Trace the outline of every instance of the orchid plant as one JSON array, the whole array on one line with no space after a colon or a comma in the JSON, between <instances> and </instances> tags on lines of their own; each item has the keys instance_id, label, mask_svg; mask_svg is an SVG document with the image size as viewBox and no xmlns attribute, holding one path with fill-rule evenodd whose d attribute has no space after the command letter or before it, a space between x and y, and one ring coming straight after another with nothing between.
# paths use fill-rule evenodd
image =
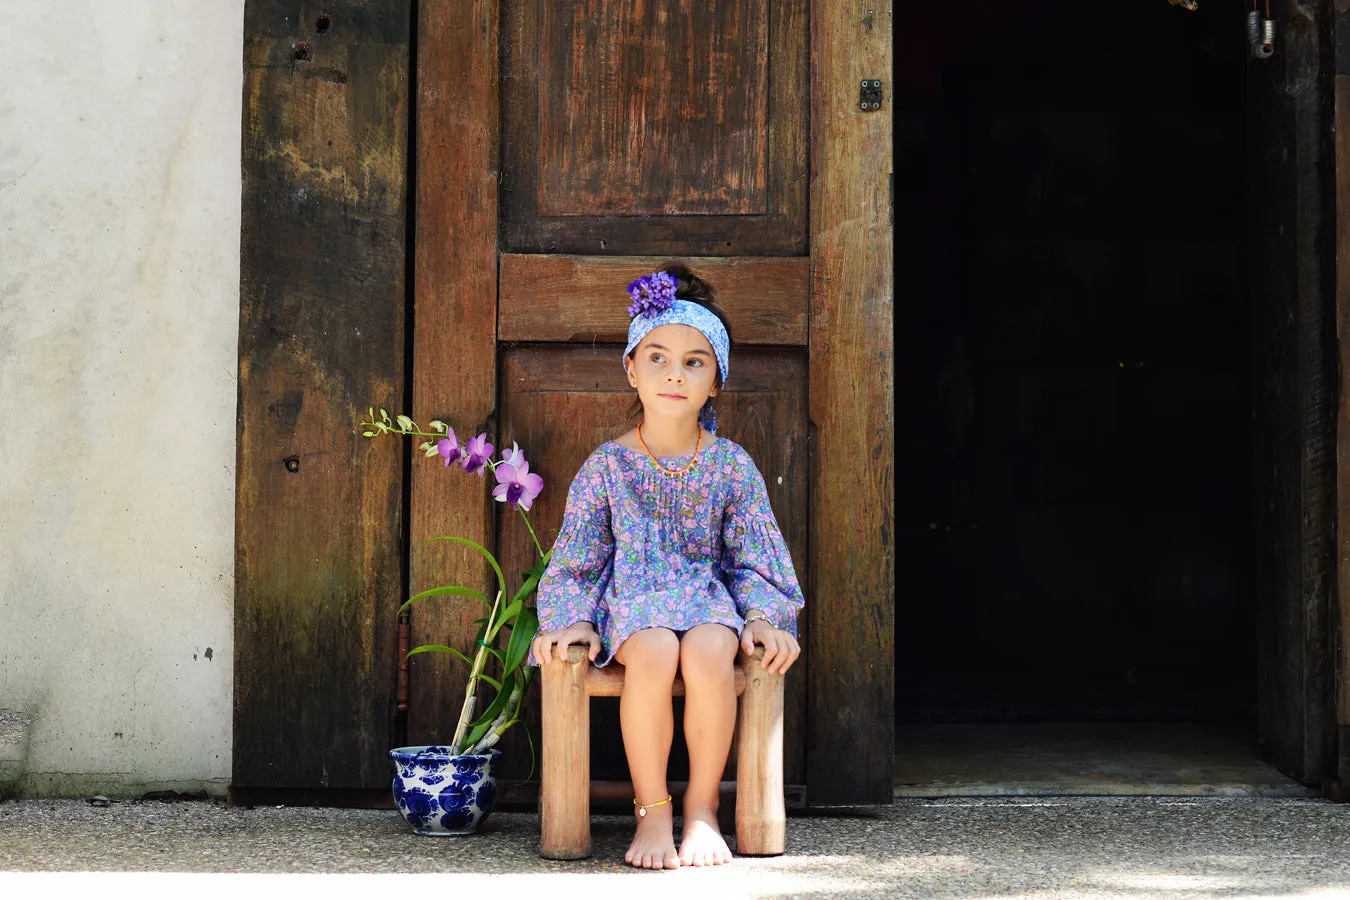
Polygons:
<instances>
[{"instance_id":1,"label":"orchid plant","mask_svg":"<svg viewBox=\"0 0 1350 900\"><path fill-rule=\"evenodd\" d=\"M440 644L427 644L410 649L408 656L431 652L452 654L471 666L460 717L449 749L451 755L481 754L495 745L510 726L519 722L527 689L535 672L526 662L531 643L538 629L538 616L530 601L552 553L544 550L529 520L528 511L545 486L542 477L530 471L525 455L515 443L496 460L492 459L494 448L483 432L461 443L453 428L437 419L428 423L429 432L405 414L391 418L385 410L369 409L369 420L361 422L363 438L391 435L429 438L418 446L428 458L440 456L446 468L457 463L463 472L481 477L490 470L496 482L492 495L520 513L540 557L524 575L522 583L505 605L506 580L495 556L478 542L455 536L436 537L427 542L446 541L469 547L485 559L495 574L498 592L491 603L483 592L456 585L434 587L410 597L399 609L400 615L414 604L433 597L464 596L476 598L489 609L486 616L477 620L476 651L472 658L460 650ZM497 692L484 711L475 718L480 683L489 685ZM510 632L504 647L498 647L498 639L504 627ZM535 747L527 729L532 755Z\"/></svg>"}]
</instances>

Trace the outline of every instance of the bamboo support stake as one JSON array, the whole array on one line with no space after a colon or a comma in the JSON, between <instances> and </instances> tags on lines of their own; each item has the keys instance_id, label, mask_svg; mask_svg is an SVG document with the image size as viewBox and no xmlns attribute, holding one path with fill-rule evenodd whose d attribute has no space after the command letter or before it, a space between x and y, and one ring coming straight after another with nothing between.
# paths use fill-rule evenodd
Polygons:
<instances>
[{"instance_id":1,"label":"bamboo support stake","mask_svg":"<svg viewBox=\"0 0 1350 900\"><path fill-rule=\"evenodd\" d=\"M451 746L451 753L456 755L460 753L462 744L473 716L476 703L477 683L478 676L482 673L486 659L486 645L480 642L468 680L465 698ZM502 595L500 589L496 595L492 609L483 634L488 634L495 619Z\"/></svg>"}]
</instances>

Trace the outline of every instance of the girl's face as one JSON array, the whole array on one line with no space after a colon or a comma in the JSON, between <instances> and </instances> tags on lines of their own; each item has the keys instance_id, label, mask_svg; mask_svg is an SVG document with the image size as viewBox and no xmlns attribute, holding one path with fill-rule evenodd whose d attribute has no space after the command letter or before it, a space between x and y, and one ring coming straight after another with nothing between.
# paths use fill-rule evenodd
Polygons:
<instances>
[{"instance_id":1,"label":"girl's face","mask_svg":"<svg viewBox=\"0 0 1350 900\"><path fill-rule=\"evenodd\" d=\"M625 361L629 382L638 392L646 417L668 416L678 418L686 416L695 420L706 399L717 395L717 363L711 344L698 329L684 324L667 324L650 331Z\"/></svg>"}]
</instances>

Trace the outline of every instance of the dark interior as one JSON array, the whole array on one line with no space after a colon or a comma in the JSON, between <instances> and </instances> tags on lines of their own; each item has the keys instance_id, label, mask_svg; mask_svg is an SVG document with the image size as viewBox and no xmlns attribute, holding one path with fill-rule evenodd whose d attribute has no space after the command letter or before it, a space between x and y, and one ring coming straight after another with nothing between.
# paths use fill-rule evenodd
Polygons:
<instances>
[{"instance_id":1,"label":"dark interior","mask_svg":"<svg viewBox=\"0 0 1350 900\"><path fill-rule=\"evenodd\" d=\"M895 113L897 521L896 709L898 722L1255 719L1257 651L1251 577L1252 504L1249 333L1245 286L1246 222L1245 12L1237 5L1204 2L1193 12L1162 1L1007 0L926 6L897 18Z\"/></svg>"}]
</instances>

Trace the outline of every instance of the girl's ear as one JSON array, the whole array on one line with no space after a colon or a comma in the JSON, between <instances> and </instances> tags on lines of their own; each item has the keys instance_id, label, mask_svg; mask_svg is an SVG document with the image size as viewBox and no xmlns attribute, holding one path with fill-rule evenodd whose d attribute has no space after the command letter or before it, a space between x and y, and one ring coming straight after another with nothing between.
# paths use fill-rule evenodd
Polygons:
<instances>
[{"instance_id":1,"label":"girl's ear","mask_svg":"<svg viewBox=\"0 0 1350 900\"><path fill-rule=\"evenodd\" d=\"M636 380L633 371L633 364L631 356L625 356L623 361L626 373L630 386L636 388Z\"/></svg>"}]
</instances>

